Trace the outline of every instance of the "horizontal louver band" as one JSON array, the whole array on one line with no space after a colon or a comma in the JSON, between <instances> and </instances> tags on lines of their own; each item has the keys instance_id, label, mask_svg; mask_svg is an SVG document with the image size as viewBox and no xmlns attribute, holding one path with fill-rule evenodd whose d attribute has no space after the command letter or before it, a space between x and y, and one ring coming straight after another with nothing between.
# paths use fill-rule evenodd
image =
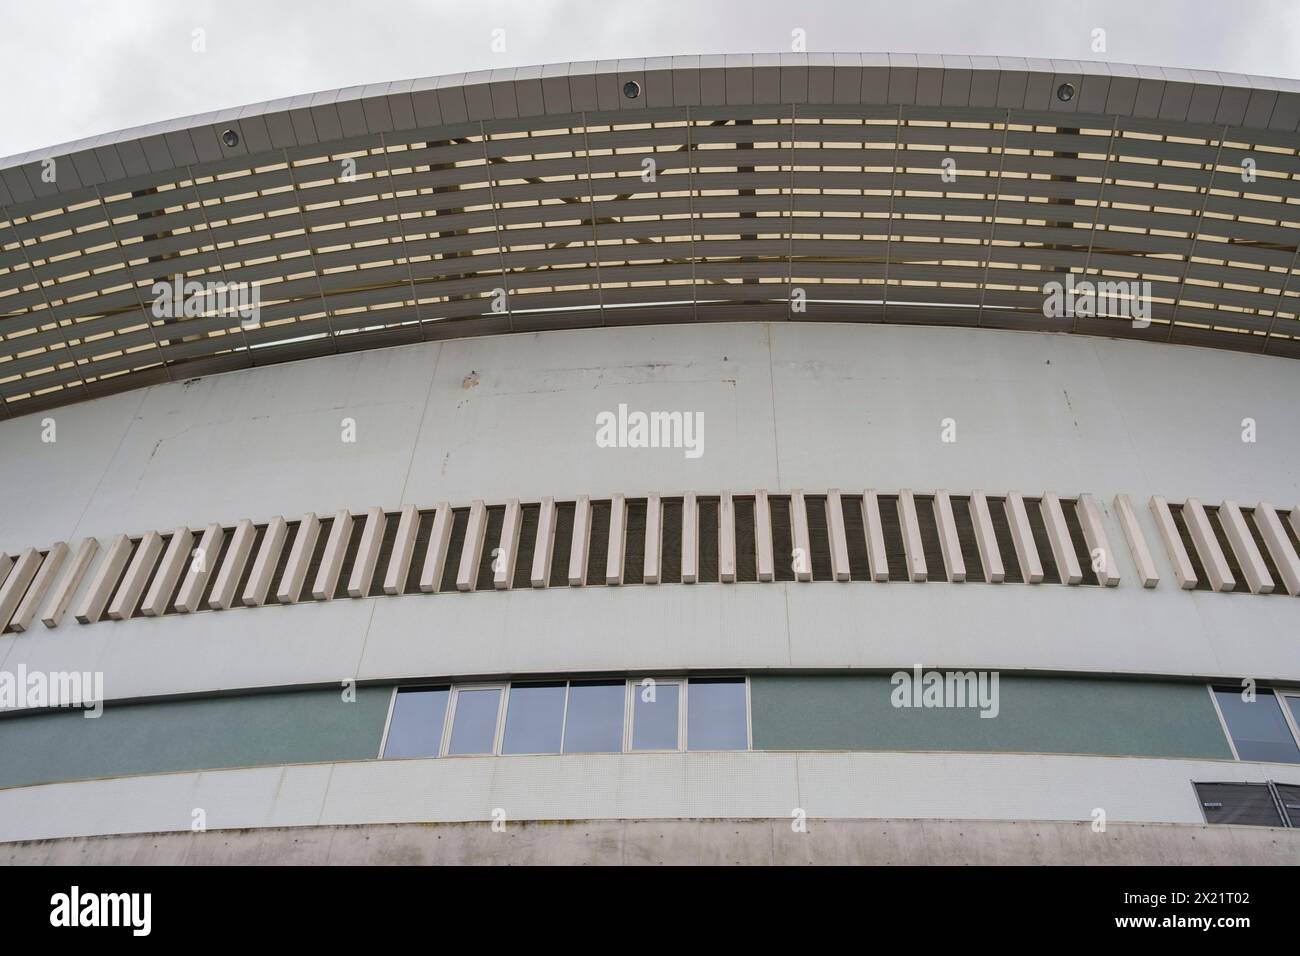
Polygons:
<instances>
[{"instance_id":1,"label":"horizontal louver band","mask_svg":"<svg viewBox=\"0 0 1300 956\"><path fill-rule=\"evenodd\" d=\"M391 513L377 506L356 514L343 510L322 521L312 512L295 521L278 515L261 525L250 521L116 536L106 544L87 538L72 558L66 542L0 557L0 622L12 633L29 629L38 615L48 628L58 626L86 577L90 578L75 615L79 623L380 595L603 586L769 582L976 582L1115 586L1122 580L1104 516L1109 514L1121 530L1142 588L1157 587L1160 576L1128 495L1117 495L1109 512L1095 496L957 494L829 490L825 493L686 493L680 497L579 496L575 501L471 503L469 507L408 505ZM1177 506L1156 495L1148 504L1178 588L1300 596L1300 508L1282 512L1265 502L1247 509L1232 501L1208 508L1194 497Z\"/></svg>"}]
</instances>

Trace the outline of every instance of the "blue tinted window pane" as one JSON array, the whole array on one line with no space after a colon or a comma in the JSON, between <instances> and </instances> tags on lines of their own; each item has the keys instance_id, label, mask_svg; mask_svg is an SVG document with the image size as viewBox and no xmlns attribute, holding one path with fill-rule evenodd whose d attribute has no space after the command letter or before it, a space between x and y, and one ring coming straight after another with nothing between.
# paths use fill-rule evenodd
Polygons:
<instances>
[{"instance_id":1,"label":"blue tinted window pane","mask_svg":"<svg viewBox=\"0 0 1300 956\"><path fill-rule=\"evenodd\" d=\"M688 750L746 750L748 745L745 688L744 680L690 680L687 700L688 714Z\"/></svg>"},{"instance_id":2,"label":"blue tinted window pane","mask_svg":"<svg viewBox=\"0 0 1300 956\"><path fill-rule=\"evenodd\" d=\"M384 750L384 758L417 757L433 757L438 755L448 699L450 692L447 688L431 689L400 689L397 693Z\"/></svg>"},{"instance_id":3,"label":"blue tinted window pane","mask_svg":"<svg viewBox=\"0 0 1300 956\"><path fill-rule=\"evenodd\" d=\"M676 683L657 683L653 689L653 699L647 700L651 689L637 684L633 687L634 699L633 732L632 750L676 750L678 746L678 712L679 688Z\"/></svg>"},{"instance_id":4,"label":"blue tinted window pane","mask_svg":"<svg viewBox=\"0 0 1300 956\"><path fill-rule=\"evenodd\" d=\"M1215 689L1215 695L1240 758L1246 760L1300 763L1300 751L1282 713L1279 701L1271 691L1260 691L1253 702L1243 701L1240 689Z\"/></svg>"},{"instance_id":5,"label":"blue tinted window pane","mask_svg":"<svg viewBox=\"0 0 1300 956\"><path fill-rule=\"evenodd\" d=\"M594 753L617 752L622 751L625 696L625 683L621 681L570 685L563 749L565 753Z\"/></svg>"},{"instance_id":6,"label":"blue tinted window pane","mask_svg":"<svg viewBox=\"0 0 1300 956\"><path fill-rule=\"evenodd\" d=\"M448 753L457 755L486 754L492 753L495 737L499 704L502 691L498 688L458 690L451 736Z\"/></svg>"},{"instance_id":7,"label":"blue tinted window pane","mask_svg":"<svg viewBox=\"0 0 1300 956\"><path fill-rule=\"evenodd\" d=\"M566 688L564 684L534 685L511 685L507 706L507 712L502 751L506 754L559 753L563 725Z\"/></svg>"}]
</instances>

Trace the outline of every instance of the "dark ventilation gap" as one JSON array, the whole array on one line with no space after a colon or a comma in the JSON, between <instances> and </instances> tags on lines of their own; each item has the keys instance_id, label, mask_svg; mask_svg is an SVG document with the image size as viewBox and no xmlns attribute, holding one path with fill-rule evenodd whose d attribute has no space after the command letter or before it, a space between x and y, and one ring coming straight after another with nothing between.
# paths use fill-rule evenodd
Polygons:
<instances>
[{"instance_id":1,"label":"dark ventilation gap","mask_svg":"<svg viewBox=\"0 0 1300 956\"><path fill-rule=\"evenodd\" d=\"M469 508L455 508L452 513L453 517L452 526L446 562L439 590L443 592L453 592L457 590L456 582L461 556L465 543L469 514Z\"/></svg>"},{"instance_id":2,"label":"dark ventilation gap","mask_svg":"<svg viewBox=\"0 0 1300 956\"><path fill-rule=\"evenodd\" d=\"M1237 593L1249 593L1249 586L1244 577L1240 564L1223 528L1218 507L1205 507L1206 514L1235 583L1232 592Z\"/></svg>"},{"instance_id":3,"label":"dark ventilation gap","mask_svg":"<svg viewBox=\"0 0 1300 956\"><path fill-rule=\"evenodd\" d=\"M419 521L417 527L412 558L402 593L407 594L420 593L419 581L421 577L430 539L435 516L435 510L422 510L419 515Z\"/></svg>"},{"instance_id":4,"label":"dark ventilation gap","mask_svg":"<svg viewBox=\"0 0 1300 956\"><path fill-rule=\"evenodd\" d=\"M734 514L735 518L736 576L737 582L757 582L757 559L755 529L755 498L751 496L733 497Z\"/></svg>"},{"instance_id":5,"label":"dark ventilation gap","mask_svg":"<svg viewBox=\"0 0 1300 956\"><path fill-rule=\"evenodd\" d=\"M1010 528L1005 498L988 497L986 500L989 507L990 517L1003 566L1005 583L1025 583Z\"/></svg>"},{"instance_id":6,"label":"dark ventilation gap","mask_svg":"<svg viewBox=\"0 0 1300 956\"><path fill-rule=\"evenodd\" d=\"M1082 575L1081 584L1091 586L1102 586L1099 573L1092 569L1093 559L1084 537L1078 510L1078 503L1076 499L1061 499L1060 501L1066 525ZM1107 559L1114 562L1115 556L1110 554Z\"/></svg>"},{"instance_id":7,"label":"dark ventilation gap","mask_svg":"<svg viewBox=\"0 0 1300 956\"><path fill-rule=\"evenodd\" d=\"M540 504L523 504L520 509L520 532L516 556L515 566L512 577L512 587L518 589L526 589L531 587L531 568L537 537L538 526L540 515Z\"/></svg>"},{"instance_id":8,"label":"dark ventilation gap","mask_svg":"<svg viewBox=\"0 0 1300 956\"><path fill-rule=\"evenodd\" d=\"M643 584L646 539L647 499L627 499L624 570L623 583L628 584Z\"/></svg>"},{"instance_id":9,"label":"dark ventilation gap","mask_svg":"<svg viewBox=\"0 0 1300 956\"><path fill-rule=\"evenodd\" d=\"M966 572L966 582L986 582L985 570L981 559L972 516L970 498L965 496L950 496L954 521Z\"/></svg>"},{"instance_id":10,"label":"dark ventilation gap","mask_svg":"<svg viewBox=\"0 0 1300 956\"><path fill-rule=\"evenodd\" d=\"M496 559L494 553L500 546L501 531L504 521L505 505L487 506L483 546L481 550L475 585L476 590L494 590L494 563Z\"/></svg>"},{"instance_id":11,"label":"dark ventilation gap","mask_svg":"<svg viewBox=\"0 0 1300 956\"><path fill-rule=\"evenodd\" d=\"M927 580L945 582L950 579L944 562L933 496L915 495L915 503L923 551L927 567Z\"/></svg>"},{"instance_id":12,"label":"dark ventilation gap","mask_svg":"<svg viewBox=\"0 0 1300 956\"><path fill-rule=\"evenodd\" d=\"M556 502L556 521L550 573L548 583L549 587L562 587L568 585L568 568L572 546L573 528L576 510L576 502Z\"/></svg>"},{"instance_id":13,"label":"dark ventilation gap","mask_svg":"<svg viewBox=\"0 0 1300 956\"><path fill-rule=\"evenodd\" d=\"M1041 500L1025 498L1024 503L1043 573L1043 584L1061 584L1061 578L1046 529Z\"/></svg>"},{"instance_id":14,"label":"dark ventilation gap","mask_svg":"<svg viewBox=\"0 0 1300 956\"><path fill-rule=\"evenodd\" d=\"M814 581L828 581L833 580L831 564L828 517L826 496L804 495L809 537L811 569Z\"/></svg>"},{"instance_id":15,"label":"dark ventilation gap","mask_svg":"<svg viewBox=\"0 0 1300 956\"><path fill-rule=\"evenodd\" d=\"M862 508L863 496L841 495L841 505L846 535L851 581L871 581L869 556L866 539L865 521Z\"/></svg>"},{"instance_id":16,"label":"dark ventilation gap","mask_svg":"<svg viewBox=\"0 0 1300 956\"><path fill-rule=\"evenodd\" d=\"M662 583L681 583L681 575L683 505L682 498L661 498L662 511L661 524L661 572L660 579Z\"/></svg>"},{"instance_id":17,"label":"dark ventilation gap","mask_svg":"<svg viewBox=\"0 0 1300 956\"><path fill-rule=\"evenodd\" d=\"M141 590L135 606L130 615L131 619L138 618L144 616L141 608L161 565L162 561L173 535L169 533L161 536L162 544L158 554L146 578L144 586Z\"/></svg>"},{"instance_id":18,"label":"dark ventilation gap","mask_svg":"<svg viewBox=\"0 0 1300 956\"><path fill-rule=\"evenodd\" d=\"M586 584L590 586L605 584L609 547L609 534L612 512L612 502L608 500L591 501L590 524L590 533Z\"/></svg>"},{"instance_id":19,"label":"dark ventilation gap","mask_svg":"<svg viewBox=\"0 0 1300 956\"><path fill-rule=\"evenodd\" d=\"M698 527L698 581L702 583L716 583L720 581L719 562L720 534L720 499L716 497L699 497L697 501Z\"/></svg>"},{"instance_id":20,"label":"dark ventilation gap","mask_svg":"<svg viewBox=\"0 0 1300 956\"><path fill-rule=\"evenodd\" d=\"M1277 566L1260 532L1255 516L1255 509L1241 508L1243 517L1258 551L1273 582L1273 590L1268 593L1287 595L1286 590Z\"/></svg>"},{"instance_id":21,"label":"dark ventilation gap","mask_svg":"<svg viewBox=\"0 0 1300 956\"><path fill-rule=\"evenodd\" d=\"M788 496L769 496L769 506L771 518L774 562L774 580L779 581L792 581L796 579L793 567L793 542L790 499Z\"/></svg>"},{"instance_id":22,"label":"dark ventilation gap","mask_svg":"<svg viewBox=\"0 0 1300 956\"><path fill-rule=\"evenodd\" d=\"M890 495L878 495L878 504L881 516L882 532L884 539L889 577L891 581L910 582L910 574L907 564L900 519L898 497Z\"/></svg>"},{"instance_id":23,"label":"dark ventilation gap","mask_svg":"<svg viewBox=\"0 0 1300 956\"><path fill-rule=\"evenodd\" d=\"M1185 550L1187 554L1197 580L1193 590L1206 591L1212 590L1199 554L1192 539L1183 514L1183 506L1170 504L1169 508L1174 522Z\"/></svg>"},{"instance_id":24,"label":"dark ventilation gap","mask_svg":"<svg viewBox=\"0 0 1300 956\"><path fill-rule=\"evenodd\" d=\"M334 594L335 599L348 597L348 587L364 531L366 520L364 514L360 516L354 516L350 533Z\"/></svg>"}]
</instances>

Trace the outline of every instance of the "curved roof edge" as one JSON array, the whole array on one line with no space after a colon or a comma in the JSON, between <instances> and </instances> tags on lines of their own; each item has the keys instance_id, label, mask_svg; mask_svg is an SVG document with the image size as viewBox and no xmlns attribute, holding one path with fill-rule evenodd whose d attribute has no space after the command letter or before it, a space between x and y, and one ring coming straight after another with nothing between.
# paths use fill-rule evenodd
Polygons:
<instances>
[{"instance_id":1,"label":"curved roof edge","mask_svg":"<svg viewBox=\"0 0 1300 956\"><path fill-rule=\"evenodd\" d=\"M510 68L395 81L306 94L125 129L0 159L0 203L18 204L80 190L120 178L164 172L196 164L360 136L458 123L689 106L790 104L959 107L1105 115L1256 130L1284 137L1300 127L1300 80L1174 68L1071 60L891 53L782 53L673 56L581 62ZM60 169L56 184L42 181L42 160L69 160L72 169ZM644 95L629 100L619 92L629 79L640 82ZM1074 98L1063 103L1052 92L1065 81L1077 86ZM237 146L225 146L220 134L230 127L241 133Z\"/></svg>"}]
</instances>

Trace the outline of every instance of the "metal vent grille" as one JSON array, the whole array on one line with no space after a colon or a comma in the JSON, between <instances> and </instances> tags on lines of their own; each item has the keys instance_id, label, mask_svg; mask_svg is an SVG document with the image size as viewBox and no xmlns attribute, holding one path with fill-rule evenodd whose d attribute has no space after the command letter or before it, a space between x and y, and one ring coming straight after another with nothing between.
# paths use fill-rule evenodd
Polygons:
<instances>
[{"instance_id":1,"label":"metal vent grille","mask_svg":"<svg viewBox=\"0 0 1300 956\"><path fill-rule=\"evenodd\" d=\"M975 533L973 520L970 509L970 498L966 496L951 496L954 522L957 532L961 552L966 568L966 582L982 582L986 580Z\"/></svg>"},{"instance_id":2,"label":"metal vent grille","mask_svg":"<svg viewBox=\"0 0 1300 956\"><path fill-rule=\"evenodd\" d=\"M1267 545L1259 529L1254 508L1241 508L1243 518L1267 571L1274 584L1271 594L1287 595L1283 580L1271 550Z\"/></svg>"},{"instance_id":3,"label":"metal vent grille","mask_svg":"<svg viewBox=\"0 0 1300 956\"><path fill-rule=\"evenodd\" d=\"M254 537L241 572L238 584L234 592L233 606L237 607L242 605L242 596L245 592L256 560L256 556L260 552L267 528L267 524L259 524L254 526Z\"/></svg>"},{"instance_id":4,"label":"metal vent grille","mask_svg":"<svg viewBox=\"0 0 1300 956\"><path fill-rule=\"evenodd\" d=\"M1183 513L1183 506L1170 503L1169 508L1170 512L1196 577L1195 590L1208 591L1212 589L1201 558L1189 531Z\"/></svg>"},{"instance_id":5,"label":"metal vent grille","mask_svg":"<svg viewBox=\"0 0 1300 956\"><path fill-rule=\"evenodd\" d=\"M270 582L267 594L263 603L268 606L280 603L277 594L280 584L292 550L292 545L301 522L297 520L286 522L286 532Z\"/></svg>"},{"instance_id":6,"label":"metal vent grille","mask_svg":"<svg viewBox=\"0 0 1300 956\"><path fill-rule=\"evenodd\" d=\"M385 512L385 525L377 560L368 591L369 595L384 595L384 582L388 567L391 560L396 539L400 524L401 512Z\"/></svg>"},{"instance_id":7,"label":"metal vent grille","mask_svg":"<svg viewBox=\"0 0 1300 956\"><path fill-rule=\"evenodd\" d=\"M1300 555L1300 534L1289 519L1289 513L1284 510L1278 510L1277 513L1279 520L1294 550Z\"/></svg>"},{"instance_id":8,"label":"metal vent grille","mask_svg":"<svg viewBox=\"0 0 1300 956\"><path fill-rule=\"evenodd\" d=\"M927 580L934 582L945 582L949 580L946 566L943 557L933 496L916 494L915 499L919 528L927 570Z\"/></svg>"},{"instance_id":9,"label":"metal vent grille","mask_svg":"<svg viewBox=\"0 0 1300 956\"><path fill-rule=\"evenodd\" d=\"M365 528L365 515L354 517L347 546L333 597L336 599L348 597L347 589Z\"/></svg>"},{"instance_id":10,"label":"metal vent grille","mask_svg":"<svg viewBox=\"0 0 1300 956\"><path fill-rule=\"evenodd\" d=\"M175 603L184 584L189 569L194 558L193 548L197 547L202 534L202 528L198 533L194 535L194 542L191 549L191 553L185 555L182 561L181 570L172 586L163 611L164 615L176 613Z\"/></svg>"},{"instance_id":11,"label":"metal vent grille","mask_svg":"<svg viewBox=\"0 0 1300 956\"><path fill-rule=\"evenodd\" d=\"M851 581L867 581L871 579L869 559L866 540L866 531L862 508L863 496L843 495L841 499L841 507L845 528Z\"/></svg>"},{"instance_id":12,"label":"metal vent grille","mask_svg":"<svg viewBox=\"0 0 1300 956\"><path fill-rule=\"evenodd\" d=\"M404 594L413 594L420 593L419 584L436 514L435 509L421 510L412 552L412 558L402 592Z\"/></svg>"},{"instance_id":13,"label":"metal vent grille","mask_svg":"<svg viewBox=\"0 0 1300 956\"><path fill-rule=\"evenodd\" d=\"M477 590L494 590L494 569L495 553L500 545L501 528L504 522L505 505L499 505L486 508L486 517L483 546L480 555L475 584ZM382 569L387 567L387 557L382 553L377 567L377 574L382 585ZM389 528L395 527L396 521L390 520L388 524Z\"/></svg>"},{"instance_id":14,"label":"metal vent grille","mask_svg":"<svg viewBox=\"0 0 1300 956\"><path fill-rule=\"evenodd\" d=\"M606 577L612 505L610 500L593 500L591 504L591 515L587 573L585 581L586 585L604 585Z\"/></svg>"},{"instance_id":15,"label":"metal vent grille","mask_svg":"<svg viewBox=\"0 0 1300 956\"><path fill-rule=\"evenodd\" d=\"M1260 783L1194 783L1196 793L1207 823L1278 827L1284 825L1279 809L1268 784Z\"/></svg>"},{"instance_id":16,"label":"metal vent grille","mask_svg":"<svg viewBox=\"0 0 1300 956\"><path fill-rule=\"evenodd\" d=\"M525 589L531 587L531 565L536 542L540 510L540 504L523 504L520 510L520 532L515 564L511 582L512 588Z\"/></svg>"},{"instance_id":17,"label":"metal vent grille","mask_svg":"<svg viewBox=\"0 0 1300 956\"><path fill-rule=\"evenodd\" d=\"M818 495L804 495L808 523L811 566L814 581L832 581L833 577L831 562L827 508L827 497Z\"/></svg>"},{"instance_id":18,"label":"metal vent grille","mask_svg":"<svg viewBox=\"0 0 1300 956\"><path fill-rule=\"evenodd\" d=\"M1288 824L1292 827L1300 827L1300 785L1282 784L1275 784L1276 791Z\"/></svg>"},{"instance_id":19,"label":"metal vent grille","mask_svg":"<svg viewBox=\"0 0 1300 956\"><path fill-rule=\"evenodd\" d=\"M1206 515L1220 549L1223 554L1234 581L1233 593L1249 593L1250 589L1235 551L1230 542L1224 530L1218 506L1205 506Z\"/></svg>"},{"instance_id":20,"label":"metal vent grille","mask_svg":"<svg viewBox=\"0 0 1300 956\"><path fill-rule=\"evenodd\" d=\"M319 532L310 558L305 576L300 599L304 601L313 600L312 589L318 575L320 566L328 543L329 536L334 524L334 517L320 518Z\"/></svg>"},{"instance_id":21,"label":"metal vent grille","mask_svg":"<svg viewBox=\"0 0 1300 956\"><path fill-rule=\"evenodd\" d=\"M1025 583L1010 528L1006 508L1006 498L990 496L986 498L989 508L990 518L998 548L1004 567L1004 583Z\"/></svg>"},{"instance_id":22,"label":"metal vent grille","mask_svg":"<svg viewBox=\"0 0 1300 956\"><path fill-rule=\"evenodd\" d=\"M470 508L454 508L453 513L453 523L443 575L439 589L444 592L454 592L458 589L456 582L462 553L465 544ZM363 522L357 522L359 527Z\"/></svg>"},{"instance_id":23,"label":"metal vent grille","mask_svg":"<svg viewBox=\"0 0 1300 956\"><path fill-rule=\"evenodd\" d=\"M880 495L878 499L890 581L908 582L910 578L901 526L898 497L891 495Z\"/></svg>"},{"instance_id":24,"label":"metal vent grille","mask_svg":"<svg viewBox=\"0 0 1300 956\"><path fill-rule=\"evenodd\" d=\"M1033 499L1025 498L1024 503L1043 572L1042 584L1058 584L1062 582L1044 520L1041 499Z\"/></svg>"},{"instance_id":25,"label":"metal vent grille","mask_svg":"<svg viewBox=\"0 0 1300 956\"><path fill-rule=\"evenodd\" d=\"M681 583L682 530L683 512L682 498L662 498L661 575L661 583Z\"/></svg>"},{"instance_id":26,"label":"metal vent grille","mask_svg":"<svg viewBox=\"0 0 1300 956\"><path fill-rule=\"evenodd\" d=\"M755 499L751 496L738 496L733 498L735 519L736 551L736 582L757 582L757 562L755 518Z\"/></svg>"},{"instance_id":27,"label":"metal vent grille","mask_svg":"<svg viewBox=\"0 0 1300 956\"><path fill-rule=\"evenodd\" d=\"M145 597L149 592L173 535L171 533L161 534L161 545L157 556L154 560L145 577L144 584L140 591L134 607L130 610L129 619L135 619L145 616L141 609Z\"/></svg>"},{"instance_id":28,"label":"metal vent grille","mask_svg":"<svg viewBox=\"0 0 1300 956\"><path fill-rule=\"evenodd\" d=\"M1062 511L1070 539L1082 576L1080 584L1102 586L1099 573L1093 570L1093 559L1083 535L1082 524L1078 515L1078 499L1060 499Z\"/></svg>"},{"instance_id":29,"label":"metal vent grille","mask_svg":"<svg viewBox=\"0 0 1300 956\"><path fill-rule=\"evenodd\" d=\"M702 583L716 583L720 581L719 560L720 517L720 499L716 497L700 497L697 502L698 524L698 581Z\"/></svg>"},{"instance_id":30,"label":"metal vent grille","mask_svg":"<svg viewBox=\"0 0 1300 956\"><path fill-rule=\"evenodd\" d=\"M204 609L208 608L212 592L217 582L220 569L224 566L232 542L235 528L231 527L223 528L223 539L221 547L214 563L209 564L210 573L202 593L201 600L198 606Z\"/></svg>"},{"instance_id":31,"label":"metal vent grille","mask_svg":"<svg viewBox=\"0 0 1300 956\"><path fill-rule=\"evenodd\" d=\"M561 587L568 585L568 569L572 548L573 529L575 518L576 506L575 502L556 502L556 519L551 566L548 587Z\"/></svg>"},{"instance_id":32,"label":"metal vent grille","mask_svg":"<svg viewBox=\"0 0 1300 956\"><path fill-rule=\"evenodd\" d=\"M644 580L644 567L646 536L647 502L644 498L627 500L624 569L624 584L642 584Z\"/></svg>"},{"instance_id":33,"label":"metal vent grille","mask_svg":"<svg viewBox=\"0 0 1300 956\"><path fill-rule=\"evenodd\" d=\"M796 580L793 565L793 533L791 521L791 506L789 496L778 496L774 495L769 497L769 506L771 518L774 562L774 580L779 582Z\"/></svg>"}]
</instances>

